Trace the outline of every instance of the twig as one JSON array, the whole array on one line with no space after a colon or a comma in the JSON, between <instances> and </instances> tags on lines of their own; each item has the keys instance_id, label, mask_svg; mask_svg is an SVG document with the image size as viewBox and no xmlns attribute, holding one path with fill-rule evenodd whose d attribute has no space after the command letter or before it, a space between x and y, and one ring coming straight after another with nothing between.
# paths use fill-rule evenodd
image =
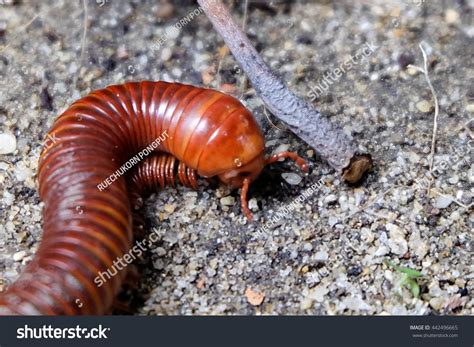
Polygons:
<instances>
[{"instance_id":1,"label":"twig","mask_svg":"<svg viewBox=\"0 0 474 347\"><path fill-rule=\"evenodd\" d=\"M82 40L81 45L81 57L80 55L81 62L81 64L84 56L86 44L87 30L88 10L87 4L87 0L83 0L84 12L84 23Z\"/></svg>"},{"instance_id":2,"label":"twig","mask_svg":"<svg viewBox=\"0 0 474 347\"><path fill-rule=\"evenodd\" d=\"M355 146L341 129L333 124L309 103L298 97L272 72L252 45L247 37L233 20L225 6L218 0L197 0L216 29L224 39L236 59L246 73L253 86L268 108L275 116L288 125L293 132L310 145L335 169L340 173L345 180L352 183L357 182L370 167L372 162L370 154L358 154Z\"/></svg>"},{"instance_id":3,"label":"twig","mask_svg":"<svg viewBox=\"0 0 474 347\"><path fill-rule=\"evenodd\" d=\"M42 13L38 14L36 14L31 20L18 30L18 31L22 31L27 29ZM8 44L4 46L0 46L0 53L9 47L11 43L8 43ZM14 39L16 39L19 34L20 33L14 34L11 40L12 43Z\"/></svg>"},{"instance_id":4,"label":"twig","mask_svg":"<svg viewBox=\"0 0 474 347\"><path fill-rule=\"evenodd\" d=\"M461 202L453 197L449 195L444 194L439 192L435 189L433 189L432 192L439 196L440 196L451 199L452 201L453 202L467 210L468 210L472 207L474 203L469 204L471 205L466 205Z\"/></svg>"},{"instance_id":5,"label":"twig","mask_svg":"<svg viewBox=\"0 0 474 347\"><path fill-rule=\"evenodd\" d=\"M87 35L87 29L88 13L88 9L87 0L83 0L82 3L83 3L84 13L83 30L81 44L81 51L79 63L79 67L77 71L77 73L74 77L74 84L77 85L77 82L79 77L81 73L81 70L83 66L83 60L85 54Z\"/></svg>"},{"instance_id":6,"label":"twig","mask_svg":"<svg viewBox=\"0 0 474 347\"><path fill-rule=\"evenodd\" d=\"M430 156L429 169L430 179L428 183L427 191L427 195L429 198L433 179L433 175L432 175L434 163L434 157L436 146L436 137L437 133L438 123L439 108L438 99L432 84L430 80L428 69L427 56L425 52L421 43L420 42L419 47L422 53L424 62L424 69L416 66L411 65L407 66L422 72L424 74L433 98L435 103L435 109L433 125L433 129L431 145Z\"/></svg>"},{"instance_id":7,"label":"twig","mask_svg":"<svg viewBox=\"0 0 474 347\"><path fill-rule=\"evenodd\" d=\"M248 15L249 0L245 0L245 7L244 14L242 22L242 32L244 32L245 34ZM240 81L239 91L241 96L244 94L244 90L247 82L245 74L242 74Z\"/></svg>"}]
</instances>

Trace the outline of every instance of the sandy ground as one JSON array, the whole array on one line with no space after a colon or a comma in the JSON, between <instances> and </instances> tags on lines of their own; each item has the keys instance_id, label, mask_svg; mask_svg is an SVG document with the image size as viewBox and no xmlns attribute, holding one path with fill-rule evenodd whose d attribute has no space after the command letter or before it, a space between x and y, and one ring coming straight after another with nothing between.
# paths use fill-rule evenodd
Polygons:
<instances>
[{"instance_id":1,"label":"sandy ground","mask_svg":"<svg viewBox=\"0 0 474 347\"><path fill-rule=\"evenodd\" d=\"M160 234L160 239L136 265L141 277L135 287L119 295L133 313L146 315L167 314L414 314L474 314L473 221L472 207L474 172L472 160L474 96L473 81L473 1L375 1L273 1L271 6L250 1L246 31L270 66L300 95L310 99L321 111L342 125L362 149L372 153L376 166L361 186L347 187L317 153L288 132L271 126L265 117L263 105L230 55L221 56L223 44L203 13L179 30L169 30L182 18L198 7L192 2L98 0L85 2L77 1L2 1L0 7L0 149L8 153L0 155L0 291L10 284L32 258L41 238L41 209L35 176L43 138L56 117L73 101L95 89L127 81L143 79L177 81L227 90L240 98L263 126L269 153L286 148L300 152L311 164L311 173L305 176L285 162L266 170L250 191L256 222L248 223L240 211L237 191L203 184L197 192L186 188L168 189L149 198L144 209L148 230ZM431 194L426 194L434 116L434 100L423 73L407 65L424 66L420 42L427 53L427 68L440 106ZM310 95L327 75L356 54L369 53L329 83L317 98ZM276 213L296 200L306 188L320 181L318 190L283 219ZM242 22L245 1L237 1L231 12ZM421 276L389 265L386 261L421 272ZM274 218L279 220L266 231L260 229Z\"/></svg>"}]
</instances>

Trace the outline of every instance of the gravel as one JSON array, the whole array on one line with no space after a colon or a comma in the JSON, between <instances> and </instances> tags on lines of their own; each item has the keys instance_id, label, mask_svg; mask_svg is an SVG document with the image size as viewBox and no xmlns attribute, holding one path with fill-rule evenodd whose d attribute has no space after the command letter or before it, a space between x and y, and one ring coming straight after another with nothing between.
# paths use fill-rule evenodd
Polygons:
<instances>
[{"instance_id":1,"label":"gravel","mask_svg":"<svg viewBox=\"0 0 474 347\"><path fill-rule=\"evenodd\" d=\"M474 76L472 56L468 51L474 35L470 14L474 9L474 1L390 1L368 0L354 2L300 1L250 5L246 31L272 69L278 72L296 93L307 98L311 87L370 42L377 48L331 84L313 103L354 138L361 151L369 151L375 159L375 167L360 187L347 186L314 151L283 128L273 117L270 125L261 103L230 54L223 55L223 43L202 13L178 32L173 31L158 45L166 30L197 7L192 1L128 1L89 1L86 38L83 42L84 12L82 2L7 2L0 10L0 291L13 282L33 256L41 239L42 207L37 190L37 165L45 134L56 117L74 100L94 90L115 83L145 79L183 82L234 91L253 112L266 137L268 155L280 147L299 152L310 161L310 173L304 176L295 166L285 162L273 164L251 188L250 199L255 222L249 223L241 213L238 192L203 181L199 190L168 188L147 200L143 209L147 230L156 232L161 238L136 265L140 275L135 287L120 295L137 315L177 314L323 314L411 314L474 314L473 213L472 207L474 167L470 148L473 138L474 90L468 76ZM434 110L434 103L424 75L407 65L424 66L418 43L422 42L428 57L429 74L440 105L433 173L434 179L428 196L428 179ZM398 285L402 273L387 266L384 260L422 272L419 297L415 299L408 288ZM318 190L265 232L261 227L320 178L323 183ZM244 16L244 2L236 2L233 12L240 22Z\"/></svg>"}]
</instances>

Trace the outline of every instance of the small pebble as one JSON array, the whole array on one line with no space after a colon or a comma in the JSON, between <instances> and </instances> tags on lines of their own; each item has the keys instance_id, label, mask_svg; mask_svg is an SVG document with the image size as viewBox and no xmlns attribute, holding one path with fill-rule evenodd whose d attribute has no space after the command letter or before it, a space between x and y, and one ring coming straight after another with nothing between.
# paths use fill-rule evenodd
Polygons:
<instances>
[{"instance_id":1,"label":"small pebble","mask_svg":"<svg viewBox=\"0 0 474 347\"><path fill-rule=\"evenodd\" d=\"M249 200L248 205L249 209L254 210L252 211L257 211L259 209L257 199L253 198Z\"/></svg>"},{"instance_id":2,"label":"small pebble","mask_svg":"<svg viewBox=\"0 0 474 347\"><path fill-rule=\"evenodd\" d=\"M324 300L324 296L329 292L328 288L322 285L320 285L316 287L311 291L311 298L312 298L318 302L323 302Z\"/></svg>"},{"instance_id":3,"label":"small pebble","mask_svg":"<svg viewBox=\"0 0 474 347\"><path fill-rule=\"evenodd\" d=\"M441 195L437 197L435 203L434 202L434 207L438 209L444 209L448 207L452 202L453 201L453 197L448 195Z\"/></svg>"},{"instance_id":4,"label":"small pebble","mask_svg":"<svg viewBox=\"0 0 474 347\"><path fill-rule=\"evenodd\" d=\"M309 298L305 298L301 301L300 308L303 310L307 310L311 308L313 306L314 300L313 300Z\"/></svg>"},{"instance_id":5,"label":"small pebble","mask_svg":"<svg viewBox=\"0 0 474 347\"><path fill-rule=\"evenodd\" d=\"M227 196L220 199L221 204L225 206L231 206L235 204L235 198L231 196Z\"/></svg>"},{"instance_id":6,"label":"small pebble","mask_svg":"<svg viewBox=\"0 0 474 347\"><path fill-rule=\"evenodd\" d=\"M302 181L302 177L294 173L290 173L292 172L288 173L282 173L281 175L282 177L288 184L293 185L297 185Z\"/></svg>"},{"instance_id":7,"label":"small pebble","mask_svg":"<svg viewBox=\"0 0 474 347\"><path fill-rule=\"evenodd\" d=\"M460 18L460 17L459 13L456 10L452 9L447 9L445 13L445 19L447 23L451 24L458 23Z\"/></svg>"},{"instance_id":8,"label":"small pebble","mask_svg":"<svg viewBox=\"0 0 474 347\"><path fill-rule=\"evenodd\" d=\"M7 154L12 153L15 151L17 142L16 143L16 138L13 134L9 133L1 133L0 136L0 154Z\"/></svg>"},{"instance_id":9,"label":"small pebble","mask_svg":"<svg viewBox=\"0 0 474 347\"><path fill-rule=\"evenodd\" d=\"M328 219L328 223L330 227L332 227L338 223L338 218L334 216L330 216Z\"/></svg>"},{"instance_id":10,"label":"small pebble","mask_svg":"<svg viewBox=\"0 0 474 347\"><path fill-rule=\"evenodd\" d=\"M403 230L395 224L387 223L386 228L389 232L388 246L390 247L391 252L397 255L401 256L405 255L408 250L408 244L405 238L405 234Z\"/></svg>"},{"instance_id":11,"label":"small pebble","mask_svg":"<svg viewBox=\"0 0 474 347\"><path fill-rule=\"evenodd\" d=\"M180 35L180 31L182 31L175 26L169 26L166 30L166 32L168 36L168 38L173 40L177 38Z\"/></svg>"},{"instance_id":12,"label":"small pebble","mask_svg":"<svg viewBox=\"0 0 474 347\"><path fill-rule=\"evenodd\" d=\"M337 197L336 195L332 194L329 195L324 198L324 204L329 205L330 205L336 202L338 198Z\"/></svg>"},{"instance_id":13,"label":"small pebble","mask_svg":"<svg viewBox=\"0 0 474 347\"><path fill-rule=\"evenodd\" d=\"M255 291L251 288L250 287L246 289L245 294L249 303L254 306L258 306L262 304L265 298L265 294L264 293L259 291Z\"/></svg>"},{"instance_id":14,"label":"small pebble","mask_svg":"<svg viewBox=\"0 0 474 347\"><path fill-rule=\"evenodd\" d=\"M209 263L209 264L212 269L216 269L218 264L218 260L219 262L218 258L213 258Z\"/></svg>"},{"instance_id":15,"label":"small pebble","mask_svg":"<svg viewBox=\"0 0 474 347\"><path fill-rule=\"evenodd\" d=\"M8 206L12 205L14 201L15 197L15 196L7 191L4 191L3 196L3 203Z\"/></svg>"},{"instance_id":16,"label":"small pebble","mask_svg":"<svg viewBox=\"0 0 474 347\"><path fill-rule=\"evenodd\" d=\"M450 177L448 180L449 183L454 185L458 183L459 181L459 176L457 175L453 175L455 176Z\"/></svg>"},{"instance_id":17,"label":"small pebble","mask_svg":"<svg viewBox=\"0 0 474 347\"><path fill-rule=\"evenodd\" d=\"M7 27L7 22L3 20L0 20L0 36L3 36L5 34ZM1 1L0 3L1 5Z\"/></svg>"},{"instance_id":18,"label":"small pebble","mask_svg":"<svg viewBox=\"0 0 474 347\"><path fill-rule=\"evenodd\" d=\"M319 251L313 257L316 262L326 262L328 259L328 253L325 251Z\"/></svg>"},{"instance_id":19,"label":"small pebble","mask_svg":"<svg viewBox=\"0 0 474 347\"><path fill-rule=\"evenodd\" d=\"M271 152L275 153L279 153L284 152L289 150L290 146L289 144L281 144Z\"/></svg>"},{"instance_id":20,"label":"small pebble","mask_svg":"<svg viewBox=\"0 0 474 347\"><path fill-rule=\"evenodd\" d=\"M445 300L443 297L438 297L430 299L429 303L432 308L438 311L442 310L444 308Z\"/></svg>"},{"instance_id":21,"label":"small pebble","mask_svg":"<svg viewBox=\"0 0 474 347\"><path fill-rule=\"evenodd\" d=\"M427 113L431 111L433 107L431 103L429 101L423 100L416 104L416 107L420 112Z\"/></svg>"},{"instance_id":22,"label":"small pebble","mask_svg":"<svg viewBox=\"0 0 474 347\"><path fill-rule=\"evenodd\" d=\"M404 136L401 134L397 132L398 133L393 133L390 138L391 142L396 145L399 145L404 143Z\"/></svg>"},{"instance_id":23,"label":"small pebble","mask_svg":"<svg viewBox=\"0 0 474 347\"><path fill-rule=\"evenodd\" d=\"M116 54L118 59L122 59L123 60L128 59L129 55L129 54L127 50L125 45L122 45L118 47Z\"/></svg>"},{"instance_id":24,"label":"small pebble","mask_svg":"<svg viewBox=\"0 0 474 347\"><path fill-rule=\"evenodd\" d=\"M170 214L174 212L176 208L176 206L171 204L166 204L164 205L164 209L167 213L171 213Z\"/></svg>"},{"instance_id":25,"label":"small pebble","mask_svg":"<svg viewBox=\"0 0 474 347\"><path fill-rule=\"evenodd\" d=\"M409 66L408 68L407 66L406 72L411 76L417 75L419 72L418 70L414 68Z\"/></svg>"},{"instance_id":26,"label":"small pebble","mask_svg":"<svg viewBox=\"0 0 474 347\"><path fill-rule=\"evenodd\" d=\"M429 251L429 246L426 242L421 239L420 232L417 230L410 235L409 244L410 250L417 256L418 260L422 260L426 255Z\"/></svg>"},{"instance_id":27,"label":"small pebble","mask_svg":"<svg viewBox=\"0 0 474 347\"><path fill-rule=\"evenodd\" d=\"M170 19L172 17L175 10L175 6L170 3L164 3L159 5L157 10L155 13L157 17L161 19L166 20Z\"/></svg>"},{"instance_id":28,"label":"small pebble","mask_svg":"<svg viewBox=\"0 0 474 347\"><path fill-rule=\"evenodd\" d=\"M26 251L20 251L14 254L13 255L13 260L17 262L21 261L27 254Z\"/></svg>"},{"instance_id":29,"label":"small pebble","mask_svg":"<svg viewBox=\"0 0 474 347\"><path fill-rule=\"evenodd\" d=\"M412 163L419 163L420 159L420 156L416 153L411 151L411 152L408 153L408 160Z\"/></svg>"},{"instance_id":30,"label":"small pebble","mask_svg":"<svg viewBox=\"0 0 474 347\"><path fill-rule=\"evenodd\" d=\"M168 47L164 47L161 52L161 60L165 62L169 61L171 58L173 53L171 49Z\"/></svg>"}]
</instances>

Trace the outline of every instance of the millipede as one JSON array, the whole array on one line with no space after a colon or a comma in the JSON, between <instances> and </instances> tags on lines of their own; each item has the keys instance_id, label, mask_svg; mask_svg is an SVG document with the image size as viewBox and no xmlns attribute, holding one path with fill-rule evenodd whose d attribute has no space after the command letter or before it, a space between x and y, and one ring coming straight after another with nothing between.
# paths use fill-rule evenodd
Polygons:
<instances>
[{"instance_id":1,"label":"millipede","mask_svg":"<svg viewBox=\"0 0 474 347\"><path fill-rule=\"evenodd\" d=\"M109 86L93 92L75 102L57 118L46 137L52 139L41 153L38 169L39 196L44 203L43 216L43 236L35 256L13 284L0 294L0 315L100 315L109 313L126 274L125 269L99 287L94 282L95 276L112 266L113 261L131 249L133 238L133 214L144 194L179 182L196 190L198 177L216 177L224 184L240 189L242 211L248 219L253 219L246 200L249 186L259 175L266 165L285 158L293 160L304 171L308 171L305 161L295 153L286 151L265 158L263 134L251 113L235 98L218 91L177 83L142 81ZM119 170L132 158L136 158L130 170ZM142 152L153 144L151 151Z\"/></svg>"}]
</instances>

